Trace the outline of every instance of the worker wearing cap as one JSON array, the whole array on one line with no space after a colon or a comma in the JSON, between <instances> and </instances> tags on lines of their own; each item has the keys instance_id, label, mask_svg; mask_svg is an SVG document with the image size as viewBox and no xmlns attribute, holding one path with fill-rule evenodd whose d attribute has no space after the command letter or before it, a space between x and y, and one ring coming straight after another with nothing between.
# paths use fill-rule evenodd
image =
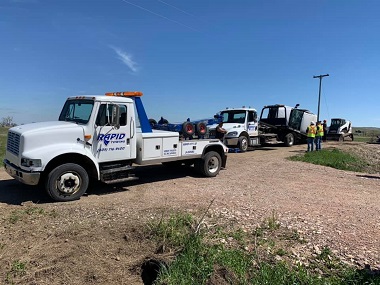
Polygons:
<instances>
[{"instance_id":1,"label":"worker wearing cap","mask_svg":"<svg viewBox=\"0 0 380 285\"><path fill-rule=\"evenodd\" d=\"M313 151L314 149L314 141L316 133L316 130L315 123L312 121L309 126L308 126L306 131L307 135L307 143L308 145L307 152Z\"/></svg>"},{"instance_id":2,"label":"worker wearing cap","mask_svg":"<svg viewBox=\"0 0 380 285\"><path fill-rule=\"evenodd\" d=\"M323 131L324 133L323 138L323 142L326 142L327 128L327 124L326 120L324 120L322 125L323 127Z\"/></svg>"},{"instance_id":3,"label":"worker wearing cap","mask_svg":"<svg viewBox=\"0 0 380 285\"><path fill-rule=\"evenodd\" d=\"M317 151L321 150L322 144L322 139L324 135L323 127L320 120L319 122L318 120L316 128L315 142L316 148Z\"/></svg>"}]
</instances>

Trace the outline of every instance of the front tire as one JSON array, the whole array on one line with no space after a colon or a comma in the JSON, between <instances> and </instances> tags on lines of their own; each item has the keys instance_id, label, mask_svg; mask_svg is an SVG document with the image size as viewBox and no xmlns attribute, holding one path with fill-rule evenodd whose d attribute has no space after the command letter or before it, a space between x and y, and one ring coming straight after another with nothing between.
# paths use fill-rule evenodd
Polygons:
<instances>
[{"instance_id":1,"label":"front tire","mask_svg":"<svg viewBox=\"0 0 380 285\"><path fill-rule=\"evenodd\" d=\"M240 136L242 137L239 137L238 142L238 146L241 152L246 152L248 149L249 144L248 139L248 138L244 136Z\"/></svg>"},{"instance_id":2,"label":"front tire","mask_svg":"<svg viewBox=\"0 0 380 285\"><path fill-rule=\"evenodd\" d=\"M71 201L79 199L86 191L88 187L89 183L89 178L88 174L85 169L81 166L73 163L68 163L56 167L47 175L45 187L47 193L53 200L63 202L67 201Z\"/></svg>"},{"instance_id":3,"label":"front tire","mask_svg":"<svg viewBox=\"0 0 380 285\"><path fill-rule=\"evenodd\" d=\"M215 177L219 172L221 168L222 162L221 156L217 152L211 151L210 151L202 158L196 161L195 166L198 171L203 175L207 177Z\"/></svg>"}]
</instances>

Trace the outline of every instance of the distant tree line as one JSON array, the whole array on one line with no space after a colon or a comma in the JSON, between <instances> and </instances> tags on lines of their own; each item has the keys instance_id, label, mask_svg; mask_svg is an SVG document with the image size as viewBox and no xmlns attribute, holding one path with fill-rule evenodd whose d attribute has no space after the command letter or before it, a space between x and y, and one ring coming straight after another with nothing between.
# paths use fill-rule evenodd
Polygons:
<instances>
[{"instance_id":1,"label":"distant tree line","mask_svg":"<svg viewBox=\"0 0 380 285\"><path fill-rule=\"evenodd\" d=\"M15 122L14 124L13 117L9 116L5 117L4 116L1 120L0 126L3 127L13 127L17 125Z\"/></svg>"}]
</instances>

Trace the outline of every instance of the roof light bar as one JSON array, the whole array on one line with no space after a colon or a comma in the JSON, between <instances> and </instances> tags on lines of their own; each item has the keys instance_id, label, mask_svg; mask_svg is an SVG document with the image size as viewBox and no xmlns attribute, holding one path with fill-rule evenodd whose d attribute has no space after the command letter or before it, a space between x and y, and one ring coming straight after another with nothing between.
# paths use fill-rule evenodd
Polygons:
<instances>
[{"instance_id":1,"label":"roof light bar","mask_svg":"<svg viewBox=\"0 0 380 285\"><path fill-rule=\"evenodd\" d=\"M140 97L144 94L142 92L138 91L128 91L124 92L109 92L104 94L107 96L111 96L128 97Z\"/></svg>"}]
</instances>

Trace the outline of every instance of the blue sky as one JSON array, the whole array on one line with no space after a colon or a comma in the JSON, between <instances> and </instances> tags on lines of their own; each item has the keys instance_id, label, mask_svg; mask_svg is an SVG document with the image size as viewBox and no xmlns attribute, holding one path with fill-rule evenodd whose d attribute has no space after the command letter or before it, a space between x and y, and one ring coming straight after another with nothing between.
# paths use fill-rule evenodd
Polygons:
<instances>
[{"instance_id":1,"label":"blue sky","mask_svg":"<svg viewBox=\"0 0 380 285\"><path fill-rule=\"evenodd\" d=\"M277 104L294 105L298 103L304 108L317 113L319 80L312 76L329 73L329 77L323 78L320 111L320 119L341 117L352 120L354 126L380 127L379 97L380 83L380 1L373 0L144 0L0 0L0 117L12 116L17 124L56 119L66 98L73 95L98 94L114 91L142 91L144 104L149 118L165 117L171 122L212 117L216 112L226 107L252 106L260 111L264 105Z\"/></svg>"}]
</instances>

